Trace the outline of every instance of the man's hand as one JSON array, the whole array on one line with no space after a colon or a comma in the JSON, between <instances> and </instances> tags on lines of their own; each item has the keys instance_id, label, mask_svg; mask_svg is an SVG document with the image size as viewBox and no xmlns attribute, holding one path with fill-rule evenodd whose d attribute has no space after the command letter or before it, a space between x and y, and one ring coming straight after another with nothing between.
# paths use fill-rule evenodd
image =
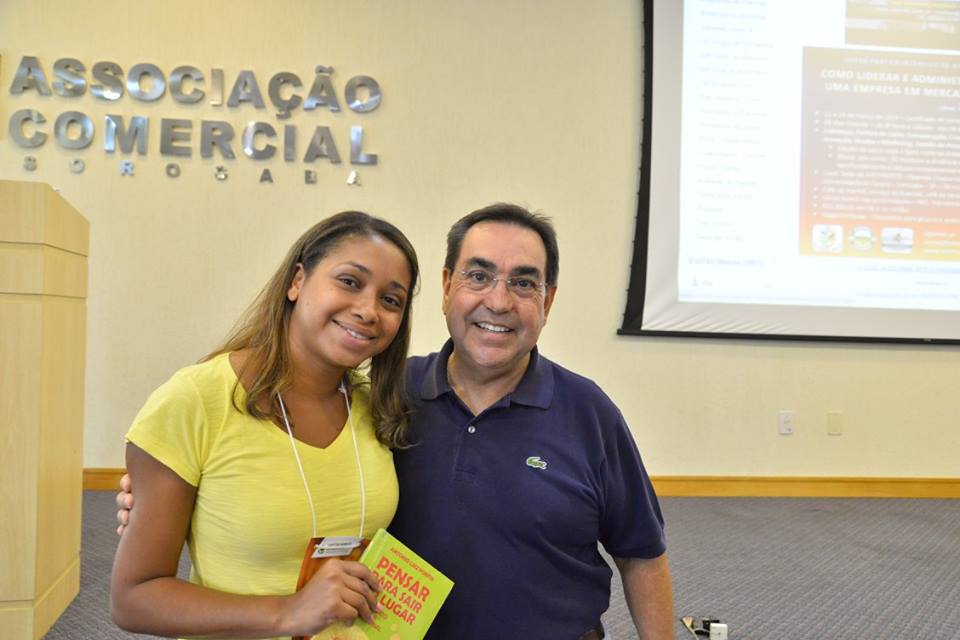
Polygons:
<instances>
[{"instance_id":1,"label":"man's hand","mask_svg":"<svg viewBox=\"0 0 960 640\"><path fill-rule=\"evenodd\" d=\"M118 526L117 531L118 537L122 535L129 521L130 511L133 507L134 501L131 482L129 474L124 474L120 481L120 490L116 497L116 503L118 508L117 515Z\"/></svg>"}]
</instances>

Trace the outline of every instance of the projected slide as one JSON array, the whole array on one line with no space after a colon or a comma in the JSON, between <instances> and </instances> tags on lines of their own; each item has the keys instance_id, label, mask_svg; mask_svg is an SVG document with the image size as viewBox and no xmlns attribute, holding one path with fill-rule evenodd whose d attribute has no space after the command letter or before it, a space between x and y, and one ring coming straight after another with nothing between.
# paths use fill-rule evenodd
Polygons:
<instances>
[{"instance_id":1,"label":"projected slide","mask_svg":"<svg viewBox=\"0 0 960 640\"><path fill-rule=\"evenodd\" d=\"M802 3L776 0L683 0L662 0L654 5L653 110L649 227L642 318L623 327L649 331L960 340L960 220L960 0L810 0Z\"/></svg>"},{"instance_id":2,"label":"projected slide","mask_svg":"<svg viewBox=\"0 0 960 640\"><path fill-rule=\"evenodd\" d=\"M960 102L960 58L844 49L806 48L804 54L800 253L804 254L923 260L960 260L960 121L956 109Z\"/></svg>"}]
</instances>

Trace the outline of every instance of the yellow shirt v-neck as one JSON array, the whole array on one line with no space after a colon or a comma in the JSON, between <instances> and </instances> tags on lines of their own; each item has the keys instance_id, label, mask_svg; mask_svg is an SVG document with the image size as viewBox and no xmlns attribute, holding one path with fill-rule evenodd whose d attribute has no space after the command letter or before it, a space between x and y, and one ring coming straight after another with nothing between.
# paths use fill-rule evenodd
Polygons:
<instances>
[{"instance_id":1,"label":"yellow shirt v-neck","mask_svg":"<svg viewBox=\"0 0 960 640\"><path fill-rule=\"evenodd\" d=\"M237 410L231 403L237 380L226 353L209 361L184 368L152 393L125 437L198 489L188 540L192 566L190 582L221 591L254 595L282 595L294 592L305 547L312 534L312 520L307 497L288 435L271 423ZM315 505L319 536L358 535L361 517L360 478L349 423L327 448L319 448L297 441L297 447ZM362 464L366 491L366 517L362 535L368 537L391 522L398 502L398 487L391 451L376 440L370 415L368 390L362 383L353 386L351 414ZM238 393L238 402L242 407L242 386Z\"/></svg>"}]
</instances>

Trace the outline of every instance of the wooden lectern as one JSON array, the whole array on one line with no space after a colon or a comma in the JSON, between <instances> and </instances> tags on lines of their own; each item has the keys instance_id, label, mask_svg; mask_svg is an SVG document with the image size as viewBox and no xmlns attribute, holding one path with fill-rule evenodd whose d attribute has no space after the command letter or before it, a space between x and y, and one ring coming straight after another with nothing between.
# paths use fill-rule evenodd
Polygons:
<instances>
[{"instance_id":1,"label":"wooden lectern","mask_svg":"<svg viewBox=\"0 0 960 640\"><path fill-rule=\"evenodd\" d=\"M0 636L12 640L39 639L49 629L79 591L82 484L82 435L84 411L85 331L89 222L46 184L0 180Z\"/></svg>"}]
</instances>

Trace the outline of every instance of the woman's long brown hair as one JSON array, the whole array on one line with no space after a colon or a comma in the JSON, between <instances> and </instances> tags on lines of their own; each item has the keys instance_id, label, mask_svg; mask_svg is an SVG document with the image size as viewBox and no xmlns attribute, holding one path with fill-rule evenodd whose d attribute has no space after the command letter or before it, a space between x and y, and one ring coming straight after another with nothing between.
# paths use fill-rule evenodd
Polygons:
<instances>
[{"instance_id":1,"label":"woman's long brown hair","mask_svg":"<svg viewBox=\"0 0 960 640\"><path fill-rule=\"evenodd\" d=\"M240 375L248 386L244 409L236 405L238 394L234 390L234 405L251 415L283 424L277 395L290 388L292 381L292 368L288 339L290 317L294 304L286 296L299 264L303 267L308 277L317 264L346 238L379 236L393 243L406 256L410 277L410 292L396 337L384 351L371 358L369 367L371 414L378 440L387 446L401 448L407 445L406 435L409 412L405 386L405 366L410 339L410 320L413 295L418 284L419 268L415 250L402 232L390 223L362 212L346 211L322 220L304 233L290 249L283 262L219 347L205 357L204 362L220 354L241 350L249 351Z\"/></svg>"}]
</instances>

